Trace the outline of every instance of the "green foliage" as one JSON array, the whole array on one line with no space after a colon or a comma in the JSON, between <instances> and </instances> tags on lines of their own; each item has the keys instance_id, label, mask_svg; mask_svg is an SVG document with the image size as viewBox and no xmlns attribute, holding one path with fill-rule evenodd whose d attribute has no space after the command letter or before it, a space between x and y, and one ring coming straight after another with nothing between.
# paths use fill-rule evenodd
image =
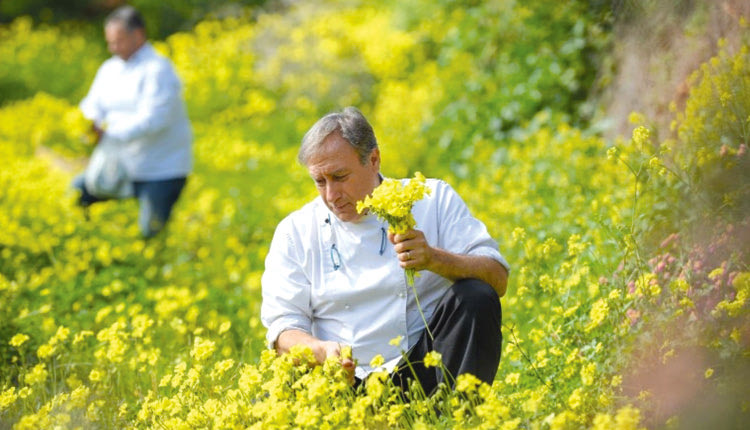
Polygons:
<instances>
[{"instance_id":1,"label":"green foliage","mask_svg":"<svg viewBox=\"0 0 750 430\"><path fill-rule=\"evenodd\" d=\"M156 39L162 39L178 31L189 30L195 24L209 15L232 16L241 14L244 8L264 5L266 0L133 0L128 3L135 7L143 14L149 35ZM32 17L35 21L51 24L58 24L62 22L96 22L95 28L100 29L105 16L116 7L126 3L121 1L109 2L98 0L15 0L0 3L0 22L8 22L22 16Z\"/></svg>"},{"instance_id":2,"label":"green foliage","mask_svg":"<svg viewBox=\"0 0 750 430\"><path fill-rule=\"evenodd\" d=\"M746 72L750 65L750 53L746 44L739 52L733 54L725 47L725 42L721 42L721 49L718 55L691 76L692 88L684 111L678 114L674 125L677 131L677 141L668 142L668 148L674 152L673 162L685 174L682 178L687 185L680 196L689 201L699 210L691 211L693 217L704 218L722 217L734 222L745 219L750 208L750 156L748 152L750 144L750 75Z\"/></svg>"},{"instance_id":3,"label":"green foliage","mask_svg":"<svg viewBox=\"0 0 750 430\"><path fill-rule=\"evenodd\" d=\"M637 125L629 142L619 142L609 153L632 172L634 213L625 238L626 254L618 276L628 278L628 287L633 299L628 315L639 336L629 347L634 363L629 365L626 381L642 392L632 390L631 395L639 394L640 406L656 423L667 421L666 411L675 412L667 400L679 384L694 386L720 400L721 409L699 403L673 419L695 422L697 427L712 425L738 427L747 418L740 412L750 391L735 378L745 377L748 366L747 344L741 337L750 322L747 297L750 225L747 218L748 182L747 126L748 122L748 45L733 50L720 40L720 52L692 75L689 97L682 111L672 104L676 117L672 125L675 136L658 143L653 140L645 118L634 113L630 120ZM675 373L682 366L705 369L704 374L669 376L661 383L650 378Z\"/></svg>"},{"instance_id":4,"label":"green foliage","mask_svg":"<svg viewBox=\"0 0 750 430\"><path fill-rule=\"evenodd\" d=\"M105 46L101 39L97 40L89 34L71 27L54 27L42 25L35 28L30 17L16 19L12 24L0 27L0 102L0 106L10 101L31 97L40 90L75 103L83 97L105 55Z\"/></svg>"},{"instance_id":5,"label":"green foliage","mask_svg":"<svg viewBox=\"0 0 750 430\"><path fill-rule=\"evenodd\" d=\"M527 125L527 121L539 111L546 110L563 115L560 119L584 126L593 109L586 100L596 78L600 54L606 50L610 40L604 29L608 24L594 19L599 14L586 2L549 2L545 1L519 2L514 1L461 3L455 1L435 2L411 1L397 6L397 13L406 17L411 26L423 29L421 43L425 45L426 55L438 64L438 75L442 96L433 108L434 116L429 123L423 124L423 131L433 150L430 159L417 161L443 166L466 177L472 174L469 167L475 158L474 147L481 141L502 142Z\"/></svg>"}]
</instances>

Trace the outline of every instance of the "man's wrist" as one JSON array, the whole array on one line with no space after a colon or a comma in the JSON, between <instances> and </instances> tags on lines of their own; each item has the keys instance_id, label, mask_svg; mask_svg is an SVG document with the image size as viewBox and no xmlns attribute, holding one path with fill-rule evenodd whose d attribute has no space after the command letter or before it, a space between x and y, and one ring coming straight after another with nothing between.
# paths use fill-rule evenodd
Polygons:
<instances>
[{"instance_id":1,"label":"man's wrist","mask_svg":"<svg viewBox=\"0 0 750 430\"><path fill-rule=\"evenodd\" d=\"M446 272L445 267L450 267L450 262L451 254L440 248L428 246L428 252L430 256L428 260L428 266L424 269L452 280L450 274Z\"/></svg>"}]
</instances>

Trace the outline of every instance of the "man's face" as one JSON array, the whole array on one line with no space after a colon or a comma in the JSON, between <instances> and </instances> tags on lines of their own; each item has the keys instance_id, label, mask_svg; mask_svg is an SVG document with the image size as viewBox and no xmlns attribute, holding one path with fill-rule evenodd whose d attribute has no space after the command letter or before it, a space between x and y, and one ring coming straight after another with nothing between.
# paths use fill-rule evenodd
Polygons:
<instances>
[{"instance_id":1,"label":"man's face","mask_svg":"<svg viewBox=\"0 0 750 430\"><path fill-rule=\"evenodd\" d=\"M339 220L346 222L358 221L362 216L356 210L357 201L362 200L373 191L379 182L379 174L380 156L377 148L369 155L365 165L361 165L357 152L337 131L327 137L317 151L309 160L307 165L310 175L313 179L323 201Z\"/></svg>"},{"instance_id":2,"label":"man's face","mask_svg":"<svg viewBox=\"0 0 750 430\"><path fill-rule=\"evenodd\" d=\"M145 43L145 32L141 29L136 29L129 32L122 23L116 21L112 21L105 26L105 38L110 52L115 55L126 61Z\"/></svg>"}]
</instances>

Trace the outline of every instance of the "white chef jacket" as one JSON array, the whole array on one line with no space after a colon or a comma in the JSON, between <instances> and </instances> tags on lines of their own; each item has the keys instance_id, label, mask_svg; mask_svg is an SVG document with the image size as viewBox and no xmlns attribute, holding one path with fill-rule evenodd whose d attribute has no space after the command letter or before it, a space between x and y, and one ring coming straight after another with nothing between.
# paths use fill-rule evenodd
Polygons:
<instances>
[{"instance_id":1,"label":"white chef jacket","mask_svg":"<svg viewBox=\"0 0 750 430\"><path fill-rule=\"evenodd\" d=\"M370 213L356 222L343 222L331 213L319 197L283 219L277 227L265 263L265 271L262 278L262 296L261 319L267 330L267 339L272 349L280 333L289 329L301 330L323 340L335 341L352 347L353 356L358 362L355 375L362 378L374 370L368 365L375 355L380 354L386 359L385 369L391 371L404 352L414 345L425 326L415 300L414 287L425 318L429 320L440 298L452 284L450 280L428 271L422 271L412 287L408 285L392 244L386 238L388 225ZM415 204L413 211L418 230L422 230L429 245L455 253L490 257L509 267L483 223L472 216L460 196L445 182L429 178L426 183L431 194ZM401 345L390 345L389 340L402 336Z\"/></svg>"},{"instance_id":2,"label":"white chef jacket","mask_svg":"<svg viewBox=\"0 0 750 430\"><path fill-rule=\"evenodd\" d=\"M159 180L186 176L192 168L192 133L181 93L181 84L169 61L157 53L147 41L126 61L116 56L105 61L99 69L90 90L79 106L84 116L105 129L105 137L116 141L121 148L122 160L131 180Z\"/></svg>"}]
</instances>

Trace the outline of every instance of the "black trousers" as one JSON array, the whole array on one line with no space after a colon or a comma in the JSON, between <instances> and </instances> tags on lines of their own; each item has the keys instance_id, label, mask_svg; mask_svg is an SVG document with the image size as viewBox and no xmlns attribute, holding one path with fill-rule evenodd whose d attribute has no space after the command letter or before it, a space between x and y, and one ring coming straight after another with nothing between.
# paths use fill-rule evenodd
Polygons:
<instances>
[{"instance_id":1,"label":"black trousers","mask_svg":"<svg viewBox=\"0 0 750 430\"><path fill-rule=\"evenodd\" d=\"M434 338L425 330L407 356L411 367L402 359L392 376L393 382L407 392L410 380L417 378L426 394L431 394L441 381L454 387L456 377L461 374L468 373L491 385L497 371L501 355L502 335L501 331L502 313L499 297L489 284L475 279L466 279L455 282L441 299L429 321L428 326ZM425 367L423 363L424 355L431 351L436 351L441 354L444 367L449 374L445 374L439 367Z\"/></svg>"},{"instance_id":2,"label":"black trousers","mask_svg":"<svg viewBox=\"0 0 750 430\"><path fill-rule=\"evenodd\" d=\"M178 199L186 183L186 176L169 179L146 181L133 181L134 197L138 199L139 207L138 224L143 237L148 238L153 237L163 229L171 214L174 205ZM73 180L73 186L81 192L78 202L80 206L87 207L95 203L108 200L109 199L97 197L89 193L85 186L83 174Z\"/></svg>"}]
</instances>

